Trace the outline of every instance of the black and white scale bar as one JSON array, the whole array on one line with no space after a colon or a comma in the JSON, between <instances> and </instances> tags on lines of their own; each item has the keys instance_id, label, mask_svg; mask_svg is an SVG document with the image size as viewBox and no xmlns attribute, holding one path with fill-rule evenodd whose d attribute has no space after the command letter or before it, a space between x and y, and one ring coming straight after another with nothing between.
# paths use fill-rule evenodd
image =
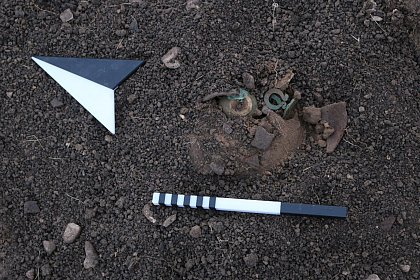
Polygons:
<instances>
[{"instance_id":1,"label":"black and white scale bar","mask_svg":"<svg viewBox=\"0 0 420 280\"><path fill-rule=\"evenodd\" d=\"M159 205L185 207L195 208L210 209L225 211L252 213L262 214L281 215L285 214L290 215L294 215L317 216L324 217L347 218L347 208L338 206L315 205L309 204L291 203L271 201L254 200L244 199L225 198L204 196L170 194L166 193L153 193L152 203L155 205Z\"/></svg>"}]
</instances>

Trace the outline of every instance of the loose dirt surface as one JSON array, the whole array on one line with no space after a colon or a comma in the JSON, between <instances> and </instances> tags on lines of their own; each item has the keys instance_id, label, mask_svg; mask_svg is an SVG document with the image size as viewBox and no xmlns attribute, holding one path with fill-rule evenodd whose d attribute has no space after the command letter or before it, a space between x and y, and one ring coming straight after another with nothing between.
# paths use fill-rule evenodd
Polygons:
<instances>
[{"instance_id":1,"label":"loose dirt surface","mask_svg":"<svg viewBox=\"0 0 420 280\"><path fill-rule=\"evenodd\" d=\"M364 279L374 272L382 279L420 279L420 192L419 143L420 139L419 106L419 57L413 40L415 11L407 8L399 1L377 1L383 21L374 22L366 12L361 13L363 1L280 1L273 30L272 1L191 1L165 1L58 1L2 1L0 9L1 72L0 129L1 172L0 229L0 279L25 279L29 269L40 279ZM307 137L305 144L283 168L270 175L228 176L200 175L191 165L187 135L192 134L200 111L196 109L198 100L209 93L227 91L241 82L243 72L250 72L256 79L255 95L260 105L265 89L258 74L261 64L279 59L277 71L280 77L291 67L297 71L292 83L302 92L301 106L319 106L346 101L349 121L343 140L331 155ZM33 55L144 59L148 62L118 89L116 95L117 135L111 135L86 111L29 58ZM149 202L153 191L341 205L350 208L347 220L226 213L200 210L150 207L158 222L152 224L142 213L143 206ZM99 263L91 269L83 268L85 240L91 242L99 256ZM160 58L172 47L180 47L179 68L167 69ZM71 244L64 243L61 235L70 221L81 226L81 235ZM74 13L74 19L63 24L58 14L68 8ZM39 213L23 212L26 201L37 201ZM57 249L48 256L43 247L44 240L54 240ZM178 218L168 227L158 225L175 212Z\"/></svg>"}]
</instances>

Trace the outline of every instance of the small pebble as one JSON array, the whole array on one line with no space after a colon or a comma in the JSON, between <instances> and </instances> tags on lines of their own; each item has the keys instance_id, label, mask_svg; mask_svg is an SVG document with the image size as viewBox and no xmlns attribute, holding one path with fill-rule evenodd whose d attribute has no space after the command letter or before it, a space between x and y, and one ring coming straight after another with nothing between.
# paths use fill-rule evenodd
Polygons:
<instances>
[{"instance_id":1,"label":"small pebble","mask_svg":"<svg viewBox=\"0 0 420 280\"><path fill-rule=\"evenodd\" d=\"M105 137L105 141L108 142L112 142L112 136L110 135L106 135Z\"/></svg>"},{"instance_id":2,"label":"small pebble","mask_svg":"<svg viewBox=\"0 0 420 280\"><path fill-rule=\"evenodd\" d=\"M93 268L98 264L99 260L98 254L97 253L91 242L87 241L85 243L85 254L86 256L83 264L85 269L88 269Z\"/></svg>"},{"instance_id":3,"label":"small pebble","mask_svg":"<svg viewBox=\"0 0 420 280\"><path fill-rule=\"evenodd\" d=\"M258 261L258 257L257 254L253 253L251 253L247 255L243 258L245 263L248 267L254 267L256 266Z\"/></svg>"},{"instance_id":4,"label":"small pebble","mask_svg":"<svg viewBox=\"0 0 420 280\"><path fill-rule=\"evenodd\" d=\"M196 238L202 237L201 236L202 234L201 227L197 225L192 227L189 233L191 237Z\"/></svg>"},{"instance_id":5,"label":"small pebble","mask_svg":"<svg viewBox=\"0 0 420 280\"><path fill-rule=\"evenodd\" d=\"M317 124L321 119L321 109L313 106L309 106L311 107L304 107L302 112L304 121L305 121L311 124Z\"/></svg>"},{"instance_id":6,"label":"small pebble","mask_svg":"<svg viewBox=\"0 0 420 280\"><path fill-rule=\"evenodd\" d=\"M49 264L46 264L42 266L41 269L41 275L44 277L46 277L51 274L51 268Z\"/></svg>"},{"instance_id":7,"label":"small pebble","mask_svg":"<svg viewBox=\"0 0 420 280\"><path fill-rule=\"evenodd\" d=\"M65 23L73 19L73 15L70 9L67 9L60 14L60 19L61 19L63 23Z\"/></svg>"},{"instance_id":8,"label":"small pebble","mask_svg":"<svg viewBox=\"0 0 420 280\"><path fill-rule=\"evenodd\" d=\"M212 171L217 175L219 175L219 176L224 174L225 170L225 165L222 163L211 162L209 166Z\"/></svg>"},{"instance_id":9,"label":"small pebble","mask_svg":"<svg viewBox=\"0 0 420 280\"><path fill-rule=\"evenodd\" d=\"M60 98L57 97L53 98L50 102L50 103L53 108L57 108L63 106L64 104Z\"/></svg>"},{"instance_id":10,"label":"small pebble","mask_svg":"<svg viewBox=\"0 0 420 280\"><path fill-rule=\"evenodd\" d=\"M405 264L401 264L403 265L400 265L400 268L402 272L407 273L409 272L411 268L410 265Z\"/></svg>"},{"instance_id":11,"label":"small pebble","mask_svg":"<svg viewBox=\"0 0 420 280\"><path fill-rule=\"evenodd\" d=\"M178 215L174 214L170 216L166 219L165 220L162 225L163 227L167 227L173 223L177 218L177 216Z\"/></svg>"},{"instance_id":12,"label":"small pebble","mask_svg":"<svg viewBox=\"0 0 420 280\"><path fill-rule=\"evenodd\" d=\"M69 223L66 227L66 228L63 235L63 241L66 243L70 243L74 242L76 238L80 235L81 231L81 227L78 225L74 223Z\"/></svg>"},{"instance_id":13,"label":"small pebble","mask_svg":"<svg viewBox=\"0 0 420 280\"><path fill-rule=\"evenodd\" d=\"M116 201L115 206L117 206L119 208L123 208L125 204L125 198L123 197L121 197Z\"/></svg>"},{"instance_id":14,"label":"small pebble","mask_svg":"<svg viewBox=\"0 0 420 280\"><path fill-rule=\"evenodd\" d=\"M30 269L30 270L26 272L25 276L29 279L33 280L35 277L35 271L34 269Z\"/></svg>"},{"instance_id":15,"label":"small pebble","mask_svg":"<svg viewBox=\"0 0 420 280\"><path fill-rule=\"evenodd\" d=\"M358 110L359 110L360 114L361 113L365 112L365 108L362 106L360 106Z\"/></svg>"},{"instance_id":16,"label":"small pebble","mask_svg":"<svg viewBox=\"0 0 420 280\"><path fill-rule=\"evenodd\" d=\"M376 274L372 274L370 275L365 279L368 280L380 280L379 276Z\"/></svg>"},{"instance_id":17,"label":"small pebble","mask_svg":"<svg viewBox=\"0 0 420 280\"><path fill-rule=\"evenodd\" d=\"M227 123L224 123L223 126L223 131L228 134L231 134L233 131L233 129L231 125Z\"/></svg>"},{"instance_id":18,"label":"small pebble","mask_svg":"<svg viewBox=\"0 0 420 280\"><path fill-rule=\"evenodd\" d=\"M127 33L127 31L123 29L119 29L121 30L117 30L116 29L115 34L120 37L124 37Z\"/></svg>"},{"instance_id":19,"label":"small pebble","mask_svg":"<svg viewBox=\"0 0 420 280\"><path fill-rule=\"evenodd\" d=\"M323 148L325 148L327 145L326 141L321 139L317 141L318 145Z\"/></svg>"},{"instance_id":20,"label":"small pebble","mask_svg":"<svg viewBox=\"0 0 420 280\"><path fill-rule=\"evenodd\" d=\"M139 32L138 22L137 21L134 17L132 21L133 22L131 22L129 27L131 31L135 32Z\"/></svg>"},{"instance_id":21,"label":"small pebble","mask_svg":"<svg viewBox=\"0 0 420 280\"><path fill-rule=\"evenodd\" d=\"M45 240L44 242L43 240L43 246L48 255L50 255L55 251L56 247L55 243L54 242L54 241Z\"/></svg>"},{"instance_id":22,"label":"small pebble","mask_svg":"<svg viewBox=\"0 0 420 280\"><path fill-rule=\"evenodd\" d=\"M251 146L261 150L267 150L270 146L275 136L274 134L267 132L265 128L261 126L258 126L256 130L255 136L252 142L251 141Z\"/></svg>"},{"instance_id":23,"label":"small pebble","mask_svg":"<svg viewBox=\"0 0 420 280\"><path fill-rule=\"evenodd\" d=\"M244 85L247 89L255 89L255 81L253 76L249 73L246 72L242 74L242 77Z\"/></svg>"},{"instance_id":24,"label":"small pebble","mask_svg":"<svg viewBox=\"0 0 420 280\"><path fill-rule=\"evenodd\" d=\"M24 203L24 213L27 214L35 214L40 212L40 210L36 201L28 201Z\"/></svg>"},{"instance_id":25,"label":"small pebble","mask_svg":"<svg viewBox=\"0 0 420 280\"><path fill-rule=\"evenodd\" d=\"M134 102L137 98L137 95L135 94L130 94L127 98L127 100L130 104Z\"/></svg>"}]
</instances>

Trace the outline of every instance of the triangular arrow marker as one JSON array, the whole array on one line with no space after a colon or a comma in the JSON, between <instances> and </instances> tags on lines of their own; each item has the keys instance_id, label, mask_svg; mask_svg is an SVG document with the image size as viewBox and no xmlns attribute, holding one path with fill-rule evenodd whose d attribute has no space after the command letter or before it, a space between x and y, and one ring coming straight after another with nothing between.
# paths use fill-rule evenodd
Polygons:
<instances>
[{"instance_id":1,"label":"triangular arrow marker","mask_svg":"<svg viewBox=\"0 0 420 280\"><path fill-rule=\"evenodd\" d=\"M84 107L100 122L112 133L115 134L114 92L114 89L119 85L144 63L143 61L98 59L64 58L50 57L33 57L31 58Z\"/></svg>"}]
</instances>

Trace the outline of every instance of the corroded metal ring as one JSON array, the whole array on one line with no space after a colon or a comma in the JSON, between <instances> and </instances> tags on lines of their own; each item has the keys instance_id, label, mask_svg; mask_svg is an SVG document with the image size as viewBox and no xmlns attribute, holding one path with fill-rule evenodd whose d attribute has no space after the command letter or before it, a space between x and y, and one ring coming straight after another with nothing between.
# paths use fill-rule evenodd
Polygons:
<instances>
[{"instance_id":1,"label":"corroded metal ring","mask_svg":"<svg viewBox=\"0 0 420 280\"><path fill-rule=\"evenodd\" d=\"M257 104L256 100L254 96L250 94L249 94L244 97L244 98L240 100L236 99L230 99L227 97L222 97L219 102L220 106L221 106L224 113L229 116L241 116L241 117L249 115L255 112L257 108Z\"/></svg>"},{"instance_id":2,"label":"corroded metal ring","mask_svg":"<svg viewBox=\"0 0 420 280\"><path fill-rule=\"evenodd\" d=\"M265 93L264 97L264 101L267 107L271 109L272 110L276 110L281 109L279 108L286 109L287 108L287 104L286 102L288 101L289 97L288 95L283 93L280 89L274 88L272 88ZM273 100L276 104L272 104L271 100Z\"/></svg>"}]
</instances>

